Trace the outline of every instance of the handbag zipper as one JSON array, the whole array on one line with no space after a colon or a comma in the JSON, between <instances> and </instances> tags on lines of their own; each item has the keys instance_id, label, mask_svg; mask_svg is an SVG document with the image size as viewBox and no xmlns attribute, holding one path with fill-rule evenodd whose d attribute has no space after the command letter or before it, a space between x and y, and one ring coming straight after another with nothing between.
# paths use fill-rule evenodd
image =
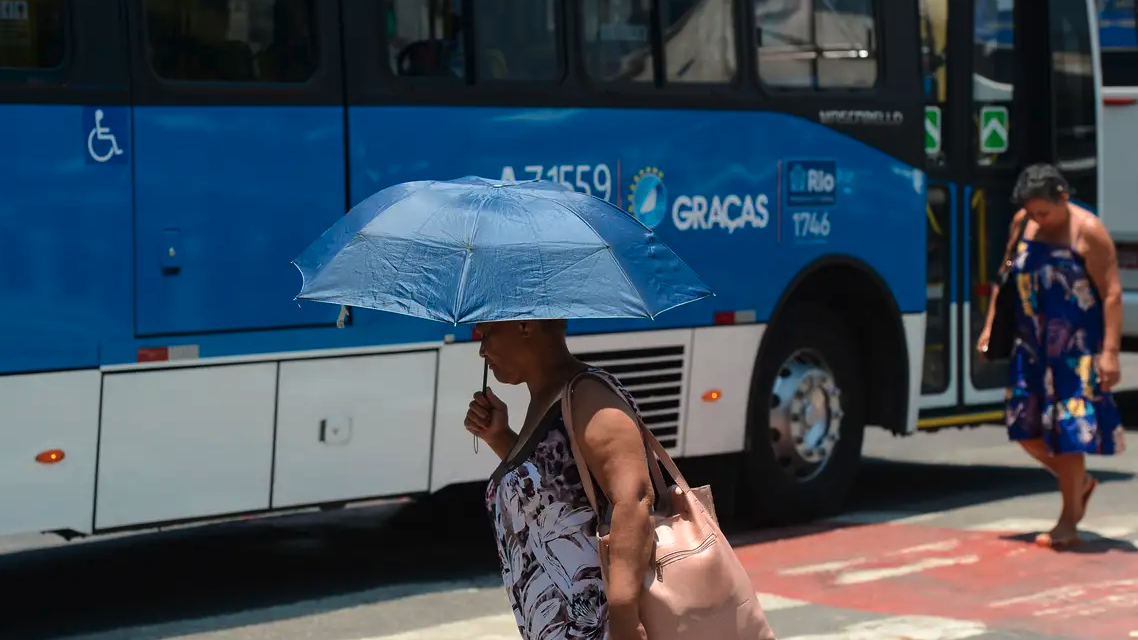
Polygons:
<instances>
[{"instance_id":1,"label":"handbag zipper","mask_svg":"<svg viewBox=\"0 0 1138 640\"><path fill-rule=\"evenodd\" d=\"M657 560L655 570L657 581L663 582L663 566L701 552L705 550L713 544L717 536L713 533L708 536L696 549L673 552L665 555Z\"/></svg>"}]
</instances>

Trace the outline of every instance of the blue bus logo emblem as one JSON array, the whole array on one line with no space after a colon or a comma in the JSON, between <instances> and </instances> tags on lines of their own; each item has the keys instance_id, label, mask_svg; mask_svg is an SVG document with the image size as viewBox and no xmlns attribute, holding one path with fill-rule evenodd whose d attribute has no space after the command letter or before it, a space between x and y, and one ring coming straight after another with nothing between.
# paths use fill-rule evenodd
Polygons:
<instances>
[{"instance_id":1,"label":"blue bus logo emblem","mask_svg":"<svg viewBox=\"0 0 1138 640\"><path fill-rule=\"evenodd\" d=\"M787 181L787 205L792 206L831 206L836 204L837 192L837 175L836 162L828 160L797 160L788 162Z\"/></svg>"},{"instance_id":2,"label":"blue bus logo emblem","mask_svg":"<svg viewBox=\"0 0 1138 640\"><path fill-rule=\"evenodd\" d=\"M667 206L667 194L663 179L663 172L653 167L646 167L639 172L633 180L628 198L630 203L628 211L647 227L653 229L659 225L666 216Z\"/></svg>"}]
</instances>

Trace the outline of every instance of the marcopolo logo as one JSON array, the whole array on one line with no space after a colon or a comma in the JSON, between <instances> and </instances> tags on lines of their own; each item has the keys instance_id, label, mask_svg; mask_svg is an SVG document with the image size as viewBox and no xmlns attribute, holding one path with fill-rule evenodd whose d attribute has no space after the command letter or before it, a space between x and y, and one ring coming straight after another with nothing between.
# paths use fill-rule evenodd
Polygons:
<instances>
[{"instance_id":1,"label":"marcopolo logo","mask_svg":"<svg viewBox=\"0 0 1138 640\"><path fill-rule=\"evenodd\" d=\"M640 170L633 180L628 197L629 203L628 211L647 227L653 229L659 225L665 217L667 212L667 193L663 178L663 172L654 167L647 167Z\"/></svg>"},{"instance_id":2,"label":"marcopolo logo","mask_svg":"<svg viewBox=\"0 0 1138 640\"><path fill-rule=\"evenodd\" d=\"M837 173L836 162L831 160L792 160L787 162L787 205L792 206L831 206L836 204L837 192Z\"/></svg>"}]
</instances>

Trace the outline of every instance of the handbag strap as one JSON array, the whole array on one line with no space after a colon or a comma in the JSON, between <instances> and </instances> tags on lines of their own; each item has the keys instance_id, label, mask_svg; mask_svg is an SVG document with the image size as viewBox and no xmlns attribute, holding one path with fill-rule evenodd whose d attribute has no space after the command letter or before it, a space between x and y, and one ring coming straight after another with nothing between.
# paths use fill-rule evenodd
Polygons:
<instances>
[{"instance_id":1,"label":"handbag strap","mask_svg":"<svg viewBox=\"0 0 1138 640\"><path fill-rule=\"evenodd\" d=\"M1029 217L1025 211L1023 218L1018 226L1018 229L1014 237L1009 242L1002 260L999 273L1006 274L1009 266L1013 259L1015 248L1023 238L1029 219Z\"/></svg>"},{"instance_id":2,"label":"handbag strap","mask_svg":"<svg viewBox=\"0 0 1138 640\"><path fill-rule=\"evenodd\" d=\"M573 387L578 380L587 376L597 379L619 397L624 397L620 389L606 377L586 371L577 375L567 383L562 394L562 415L570 445L586 496L598 517L602 516L598 508L596 493L591 474L579 446L572 417L571 404ZM664 481L660 468L661 463L683 491L690 491L689 485L668 453L651 432L647 429L639 415L635 416L636 423L645 444L646 459L655 492L655 498L658 502L667 492L667 486Z\"/></svg>"}]
</instances>

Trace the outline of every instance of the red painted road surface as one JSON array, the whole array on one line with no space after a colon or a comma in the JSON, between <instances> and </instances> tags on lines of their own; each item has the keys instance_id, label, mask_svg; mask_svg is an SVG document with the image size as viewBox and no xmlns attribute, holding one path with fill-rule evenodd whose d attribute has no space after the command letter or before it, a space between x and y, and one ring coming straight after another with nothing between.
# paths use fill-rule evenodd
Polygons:
<instances>
[{"instance_id":1,"label":"red painted road surface","mask_svg":"<svg viewBox=\"0 0 1138 640\"><path fill-rule=\"evenodd\" d=\"M1138 632L1138 552L1131 544L1106 541L1087 541L1072 551L1058 552L1034 545L1032 536L936 528L917 525L875 524L871 525L822 525L779 533L780 539L757 544L739 544L736 549L759 591L823 605L891 615L927 615L982 622L992 629L1014 629L1084 640L1115 640L1132 638L1131 632Z\"/></svg>"}]
</instances>

